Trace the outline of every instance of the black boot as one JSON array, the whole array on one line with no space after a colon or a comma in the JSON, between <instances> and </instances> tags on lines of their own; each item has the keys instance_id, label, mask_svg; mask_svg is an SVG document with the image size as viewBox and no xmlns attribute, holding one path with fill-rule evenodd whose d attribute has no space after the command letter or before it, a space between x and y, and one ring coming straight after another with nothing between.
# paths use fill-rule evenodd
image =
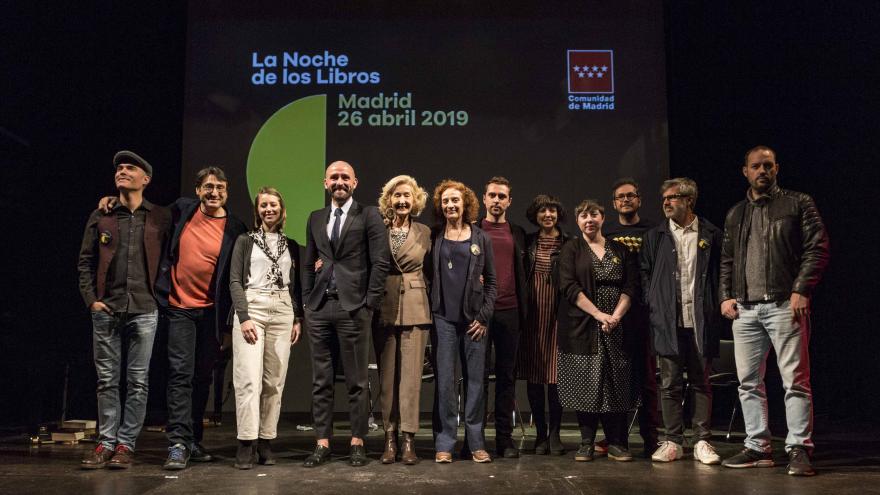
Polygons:
<instances>
[{"instance_id":1,"label":"black boot","mask_svg":"<svg viewBox=\"0 0 880 495\"><path fill-rule=\"evenodd\" d=\"M565 455L565 449L560 436L563 409L559 401L557 385L552 384L548 386L549 420L549 426L548 441L550 453L554 455Z\"/></svg>"},{"instance_id":2,"label":"black boot","mask_svg":"<svg viewBox=\"0 0 880 495\"><path fill-rule=\"evenodd\" d=\"M256 443L251 440L239 440L239 443L235 461L234 467L238 469L252 469L257 458L256 447Z\"/></svg>"},{"instance_id":3,"label":"black boot","mask_svg":"<svg viewBox=\"0 0 880 495\"><path fill-rule=\"evenodd\" d=\"M258 439L256 448L258 456L258 460L259 464L266 465L276 465L276 460L270 446L270 439Z\"/></svg>"}]
</instances>

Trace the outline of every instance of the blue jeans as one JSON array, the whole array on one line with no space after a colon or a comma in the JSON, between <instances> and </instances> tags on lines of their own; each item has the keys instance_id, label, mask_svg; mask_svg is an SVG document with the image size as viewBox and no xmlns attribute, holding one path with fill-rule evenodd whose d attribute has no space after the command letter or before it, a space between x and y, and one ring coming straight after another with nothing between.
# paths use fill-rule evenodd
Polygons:
<instances>
[{"instance_id":1,"label":"blue jeans","mask_svg":"<svg viewBox=\"0 0 880 495\"><path fill-rule=\"evenodd\" d=\"M462 378L465 384L465 409L464 420L467 440L470 451L484 450L484 392L483 383L487 341L487 336L475 342L465 332L471 322L453 323L434 315L435 330L432 336L432 348L434 355L436 382L434 416L435 449L439 452L452 452L457 438L457 422L458 404L455 378L456 358L457 353L461 362Z\"/></svg>"},{"instance_id":2,"label":"blue jeans","mask_svg":"<svg viewBox=\"0 0 880 495\"><path fill-rule=\"evenodd\" d=\"M739 391L747 436L745 442L747 448L761 452L771 452L771 434L768 423L768 408L765 383L766 361L771 344L775 351L785 393L784 399L788 432L785 443L787 452L798 445L811 453L814 447L812 439L813 425L812 398L810 379L809 354L810 323L808 317L793 321L788 300L776 303L737 304L739 316L733 323L734 347L738 378L740 382Z\"/></svg>"},{"instance_id":3,"label":"blue jeans","mask_svg":"<svg viewBox=\"0 0 880 495\"><path fill-rule=\"evenodd\" d=\"M103 312L92 312L93 332L93 351L97 375L98 429L98 441L106 447L112 449L121 444L133 450L145 417L148 392L148 373L157 324L157 311L149 313L132 315L120 313L110 315ZM123 365L126 369L127 383L127 394L123 408L120 403L119 383ZM127 362L123 363L124 349L127 356Z\"/></svg>"}]
</instances>

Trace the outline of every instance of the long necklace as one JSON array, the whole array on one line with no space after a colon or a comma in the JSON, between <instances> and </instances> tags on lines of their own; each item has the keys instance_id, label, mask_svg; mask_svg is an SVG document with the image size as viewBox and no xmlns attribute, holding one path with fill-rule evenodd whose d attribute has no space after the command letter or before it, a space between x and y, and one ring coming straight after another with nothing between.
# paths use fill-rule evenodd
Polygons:
<instances>
[{"instance_id":1,"label":"long necklace","mask_svg":"<svg viewBox=\"0 0 880 495\"><path fill-rule=\"evenodd\" d=\"M452 252L451 245L450 247L449 255L447 257L447 265L449 270L453 270ZM456 238L454 241L459 242L464 230L464 226L462 225ZM445 233L448 235L449 231L448 225Z\"/></svg>"}]
</instances>

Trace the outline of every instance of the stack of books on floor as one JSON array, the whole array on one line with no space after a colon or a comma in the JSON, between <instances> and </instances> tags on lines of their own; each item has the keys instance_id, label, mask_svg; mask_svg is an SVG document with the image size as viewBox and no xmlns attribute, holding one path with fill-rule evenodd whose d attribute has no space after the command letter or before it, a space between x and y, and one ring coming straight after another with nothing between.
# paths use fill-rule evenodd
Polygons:
<instances>
[{"instance_id":1,"label":"stack of books on floor","mask_svg":"<svg viewBox=\"0 0 880 495\"><path fill-rule=\"evenodd\" d=\"M96 429L96 420L68 420L61 423L61 429L51 432L51 442L56 443L71 444L76 444L81 440L94 436Z\"/></svg>"}]
</instances>

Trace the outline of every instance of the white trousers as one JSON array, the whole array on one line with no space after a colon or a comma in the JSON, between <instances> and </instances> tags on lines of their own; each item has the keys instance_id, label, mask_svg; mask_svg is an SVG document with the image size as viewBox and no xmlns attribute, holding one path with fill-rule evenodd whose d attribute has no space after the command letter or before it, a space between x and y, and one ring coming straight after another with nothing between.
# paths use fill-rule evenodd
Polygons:
<instances>
[{"instance_id":1,"label":"white trousers","mask_svg":"<svg viewBox=\"0 0 880 495\"><path fill-rule=\"evenodd\" d=\"M281 406L281 400L288 367L291 347L290 341L294 315L290 295L287 290L247 289L248 314L255 325L258 337L256 344L250 344L243 339L239 318L236 314L232 331L233 353L233 382L235 390L237 429L238 440L273 439L277 437L277 427Z\"/></svg>"}]
</instances>

